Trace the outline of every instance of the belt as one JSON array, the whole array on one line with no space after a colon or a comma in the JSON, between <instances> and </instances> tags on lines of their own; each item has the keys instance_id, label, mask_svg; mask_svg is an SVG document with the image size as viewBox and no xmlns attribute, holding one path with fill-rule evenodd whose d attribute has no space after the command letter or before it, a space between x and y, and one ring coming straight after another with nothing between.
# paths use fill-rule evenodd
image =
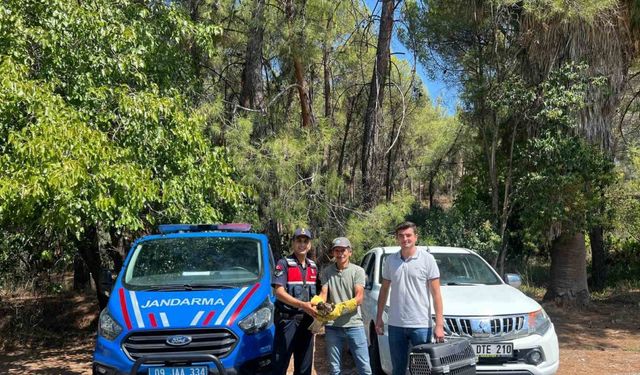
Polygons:
<instances>
[{"instance_id":1,"label":"belt","mask_svg":"<svg viewBox=\"0 0 640 375\"><path fill-rule=\"evenodd\" d=\"M284 312L281 311L277 312L278 316L282 319L290 319L299 318L303 316L305 314L302 312Z\"/></svg>"}]
</instances>

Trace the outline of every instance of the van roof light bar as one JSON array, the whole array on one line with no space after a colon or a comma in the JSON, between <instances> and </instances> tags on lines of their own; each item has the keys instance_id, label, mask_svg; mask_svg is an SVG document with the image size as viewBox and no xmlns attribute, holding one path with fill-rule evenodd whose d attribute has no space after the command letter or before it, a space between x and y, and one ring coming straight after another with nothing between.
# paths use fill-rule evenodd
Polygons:
<instances>
[{"instance_id":1,"label":"van roof light bar","mask_svg":"<svg viewBox=\"0 0 640 375\"><path fill-rule=\"evenodd\" d=\"M229 223L225 224L163 224L158 226L158 229L161 234L177 233L182 232L194 232L217 231L242 232L249 232L251 229L251 224L243 223Z\"/></svg>"},{"instance_id":2,"label":"van roof light bar","mask_svg":"<svg viewBox=\"0 0 640 375\"><path fill-rule=\"evenodd\" d=\"M245 223L226 223L224 224L218 224L217 226L217 230L222 231L246 232L248 232L251 230L251 224Z\"/></svg>"}]
</instances>

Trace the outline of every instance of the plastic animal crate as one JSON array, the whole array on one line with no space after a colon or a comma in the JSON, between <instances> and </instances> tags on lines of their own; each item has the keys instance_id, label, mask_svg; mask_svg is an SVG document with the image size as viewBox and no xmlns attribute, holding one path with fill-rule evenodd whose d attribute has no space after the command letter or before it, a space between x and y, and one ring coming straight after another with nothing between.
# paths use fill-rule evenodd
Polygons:
<instances>
[{"instance_id":1,"label":"plastic animal crate","mask_svg":"<svg viewBox=\"0 0 640 375\"><path fill-rule=\"evenodd\" d=\"M462 338L449 338L443 343L424 344L413 347L410 352L409 359L409 373L412 375L437 375L441 374L460 375L476 375L476 359L475 354L468 339Z\"/></svg>"}]
</instances>

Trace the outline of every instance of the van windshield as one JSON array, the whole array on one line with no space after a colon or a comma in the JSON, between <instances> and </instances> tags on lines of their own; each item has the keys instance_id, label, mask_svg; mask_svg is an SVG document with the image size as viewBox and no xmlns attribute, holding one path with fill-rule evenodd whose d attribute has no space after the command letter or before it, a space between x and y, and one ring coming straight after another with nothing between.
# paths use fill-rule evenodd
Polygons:
<instances>
[{"instance_id":1,"label":"van windshield","mask_svg":"<svg viewBox=\"0 0 640 375\"><path fill-rule=\"evenodd\" d=\"M128 288L140 290L145 289L169 290L184 289L209 289L225 287L233 287L255 283L261 277L263 270L260 241L254 239L238 237L179 237L158 239L142 242L137 246L125 273L124 282Z\"/></svg>"}]
</instances>

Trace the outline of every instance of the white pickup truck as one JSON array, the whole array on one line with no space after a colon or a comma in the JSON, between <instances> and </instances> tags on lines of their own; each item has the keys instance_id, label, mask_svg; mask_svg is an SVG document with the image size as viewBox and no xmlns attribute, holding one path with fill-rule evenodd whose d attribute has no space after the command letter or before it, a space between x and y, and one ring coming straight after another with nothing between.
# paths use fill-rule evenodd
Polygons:
<instances>
[{"instance_id":1,"label":"white pickup truck","mask_svg":"<svg viewBox=\"0 0 640 375\"><path fill-rule=\"evenodd\" d=\"M435 257L441 276L440 281L443 300L446 336L461 336L469 338L476 353L478 374L515 375L550 375L556 373L559 365L559 352L558 341L552 322L539 304L519 291L520 279L516 274L507 274L509 284L505 283L490 265L476 253L468 249L447 247L422 247ZM379 247L366 252L361 264L367 275L364 303L361 307L370 347L372 371L377 375L391 373L391 363L389 351L387 319L388 301L383 316L385 323L385 335L378 336L375 331L377 304L381 283L381 270L385 257L398 251L400 247Z\"/></svg>"}]
</instances>

